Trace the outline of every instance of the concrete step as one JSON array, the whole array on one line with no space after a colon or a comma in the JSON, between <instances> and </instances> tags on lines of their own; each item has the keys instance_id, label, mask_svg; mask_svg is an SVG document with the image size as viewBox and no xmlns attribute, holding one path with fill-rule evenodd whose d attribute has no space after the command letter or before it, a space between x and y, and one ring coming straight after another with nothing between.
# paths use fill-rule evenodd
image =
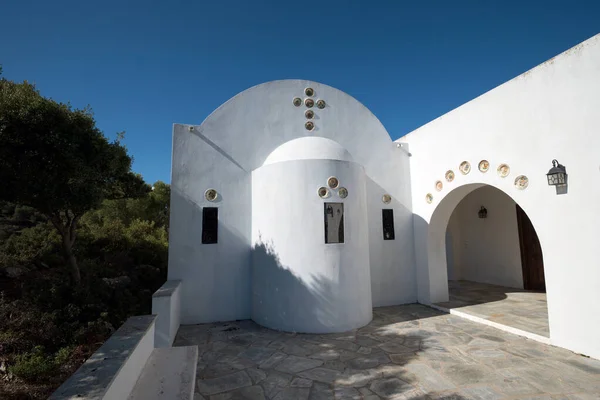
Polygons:
<instances>
[{"instance_id":1,"label":"concrete step","mask_svg":"<svg viewBox=\"0 0 600 400\"><path fill-rule=\"evenodd\" d=\"M192 400L194 395L198 354L198 346L185 346L183 347L176 347L160 348L154 349L142 371L129 397L129 400L144 400L165 399Z\"/></svg>"}]
</instances>

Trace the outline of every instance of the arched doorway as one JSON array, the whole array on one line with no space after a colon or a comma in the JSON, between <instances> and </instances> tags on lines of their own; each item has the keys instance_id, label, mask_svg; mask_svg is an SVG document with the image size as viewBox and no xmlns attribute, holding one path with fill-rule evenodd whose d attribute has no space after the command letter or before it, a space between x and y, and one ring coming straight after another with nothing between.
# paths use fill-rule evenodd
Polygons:
<instances>
[{"instance_id":1,"label":"arched doorway","mask_svg":"<svg viewBox=\"0 0 600 400\"><path fill-rule=\"evenodd\" d=\"M533 225L524 210L506 193L492 186L483 184L470 184L454 189L438 205L431 218L429 226L428 249L429 275L433 302L435 306L480 319L543 337L549 337L548 318L541 246Z\"/></svg>"}]
</instances>

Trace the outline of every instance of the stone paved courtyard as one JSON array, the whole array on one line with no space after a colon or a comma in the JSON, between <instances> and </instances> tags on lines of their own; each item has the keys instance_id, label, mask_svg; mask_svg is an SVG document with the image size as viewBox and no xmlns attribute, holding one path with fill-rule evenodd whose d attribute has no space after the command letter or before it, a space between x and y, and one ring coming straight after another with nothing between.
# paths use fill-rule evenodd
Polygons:
<instances>
[{"instance_id":1,"label":"stone paved courtyard","mask_svg":"<svg viewBox=\"0 0 600 400\"><path fill-rule=\"evenodd\" d=\"M467 281L448 281L449 302L435 304L445 309L455 309L465 313L542 336L549 337L549 328L546 293Z\"/></svg>"},{"instance_id":2,"label":"stone paved courtyard","mask_svg":"<svg viewBox=\"0 0 600 400\"><path fill-rule=\"evenodd\" d=\"M374 309L374 320L364 328L340 334L299 334L283 333L263 328L251 321L181 326L174 345L199 345L199 356L195 399L223 400L228 399L366 399L600 399L600 362L568 351L543 344L415 304Z\"/></svg>"}]
</instances>

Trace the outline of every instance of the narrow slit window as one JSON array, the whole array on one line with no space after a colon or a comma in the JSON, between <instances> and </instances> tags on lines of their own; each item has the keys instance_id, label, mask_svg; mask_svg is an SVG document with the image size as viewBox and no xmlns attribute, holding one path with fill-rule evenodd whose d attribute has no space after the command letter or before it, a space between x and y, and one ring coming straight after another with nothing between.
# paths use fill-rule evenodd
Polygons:
<instances>
[{"instance_id":1,"label":"narrow slit window","mask_svg":"<svg viewBox=\"0 0 600 400\"><path fill-rule=\"evenodd\" d=\"M202 244L213 244L218 242L218 207L203 207L202 212Z\"/></svg>"},{"instance_id":2,"label":"narrow slit window","mask_svg":"<svg viewBox=\"0 0 600 400\"><path fill-rule=\"evenodd\" d=\"M383 240L395 240L394 218L393 217L393 209L382 209Z\"/></svg>"},{"instance_id":3,"label":"narrow slit window","mask_svg":"<svg viewBox=\"0 0 600 400\"><path fill-rule=\"evenodd\" d=\"M344 203L324 203L324 217L325 239L326 244L344 243Z\"/></svg>"}]
</instances>

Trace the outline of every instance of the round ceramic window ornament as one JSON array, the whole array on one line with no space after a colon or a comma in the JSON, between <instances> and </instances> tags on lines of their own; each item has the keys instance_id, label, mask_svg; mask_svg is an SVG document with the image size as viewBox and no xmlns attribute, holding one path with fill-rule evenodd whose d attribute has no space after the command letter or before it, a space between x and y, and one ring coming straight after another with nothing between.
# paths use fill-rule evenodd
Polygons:
<instances>
[{"instance_id":1,"label":"round ceramic window ornament","mask_svg":"<svg viewBox=\"0 0 600 400\"><path fill-rule=\"evenodd\" d=\"M430 193L429 192L426 196L426 202L429 204L431 204L433 200L433 195Z\"/></svg>"},{"instance_id":2,"label":"round ceramic window ornament","mask_svg":"<svg viewBox=\"0 0 600 400\"><path fill-rule=\"evenodd\" d=\"M306 107L311 108L314 106L314 100L310 98L306 98L304 101L304 102L306 106Z\"/></svg>"},{"instance_id":3,"label":"round ceramic window ornament","mask_svg":"<svg viewBox=\"0 0 600 400\"><path fill-rule=\"evenodd\" d=\"M294 106L298 107L302 105L302 99L298 97L297 97L293 99L293 102Z\"/></svg>"},{"instance_id":4,"label":"round ceramic window ornament","mask_svg":"<svg viewBox=\"0 0 600 400\"><path fill-rule=\"evenodd\" d=\"M528 178L524 175L519 175L515 180L514 184L517 189L522 190L526 189L528 186Z\"/></svg>"},{"instance_id":5,"label":"round ceramic window ornament","mask_svg":"<svg viewBox=\"0 0 600 400\"><path fill-rule=\"evenodd\" d=\"M345 187L341 187L338 191L338 193L339 197L343 199L347 197L348 195L348 191Z\"/></svg>"},{"instance_id":6,"label":"round ceramic window ornament","mask_svg":"<svg viewBox=\"0 0 600 400\"><path fill-rule=\"evenodd\" d=\"M478 165L478 168L480 172L485 173L489 170L489 161L485 160L481 160Z\"/></svg>"},{"instance_id":7,"label":"round ceramic window ornament","mask_svg":"<svg viewBox=\"0 0 600 400\"><path fill-rule=\"evenodd\" d=\"M318 193L319 197L323 198L323 199L328 197L329 195L329 190L325 187L321 187L318 189Z\"/></svg>"},{"instance_id":8,"label":"round ceramic window ornament","mask_svg":"<svg viewBox=\"0 0 600 400\"><path fill-rule=\"evenodd\" d=\"M307 121L305 124L305 128L310 131L312 131L314 128L314 123L311 121Z\"/></svg>"},{"instance_id":9,"label":"round ceramic window ornament","mask_svg":"<svg viewBox=\"0 0 600 400\"><path fill-rule=\"evenodd\" d=\"M466 175L470 172L471 168L471 166L469 162L468 161L464 161L460 164L459 168L460 172L464 175Z\"/></svg>"},{"instance_id":10,"label":"round ceramic window ornament","mask_svg":"<svg viewBox=\"0 0 600 400\"><path fill-rule=\"evenodd\" d=\"M206 200L211 201L211 202L216 200L217 196L218 195L216 190L211 188L212 189L207 189L205 192L205 196Z\"/></svg>"},{"instance_id":11,"label":"round ceramic window ornament","mask_svg":"<svg viewBox=\"0 0 600 400\"><path fill-rule=\"evenodd\" d=\"M305 117L308 119L313 119L314 115L314 111L310 110L307 110L305 113Z\"/></svg>"},{"instance_id":12,"label":"round ceramic window ornament","mask_svg":"<svg viewBox=\"0 0 600 400\"><path fill-rule=\"evenodd\" d=\"M454 172L452 170L448 170L445 174L445 178L448 182L452 182L454 180L455 176Z\"/></svg>"},{"instance_id":13,"label":"round ceramic window ornament","mask_svg":"<svg viewBox=\"0 0 600 400\"><path fill-rule=\"evenodd\" d=\"M326 105L326 102L324 100L320 99L321 100L318 100L316 104L319 109L324 109Z\"/></svg>"},{"instance_id":14,"label":"round ceramic window ornament","mask_svg":"<svg viewBox=\"0 0 600 400\"><path fill-rule=\"evenodd\" d=\"M314 89L309 87L307 88L305 88L304 92L306 96L311 97L314 95Z\"/></svg>"},{"instance_id":15,"label":"round ceramic window ornament","mask_svg":"<svg viewBox=\"0 0 600 400\"><path fill-rule=\"evenodd\" d=\"M510 167L506 164L500 164L497 169L497 172L500 177L504 178L508 176L510 172Z\"/></svg>"},{"instance_id":16,"label":"round ceramic window ornament","mask_svg":"<svg viewBox=\"0 0 600 400\"><path fill-rule=\"evenodd\" d=\"M438 192L442 190L443 188L443 184L441 180L438 180L437 182L436 180L435 187Z\"/></svg>"},{"instance_id":17,"label":"round ceramic window ornament","mask_svg":"<svg viewBox=\"0 0 600 400\"><path fill-rule=\"evenodd\" d=\"M384 194L382 197L382 201L384 204L388 204L390 203L392 199L391 195L387 194Z\"/></svg>"},{"instance_id":18,"label":"round ceramic window ornament","mask_svg":"<svg viewBox=\"0 0 600 400\"><path fill-rule=\"evenodd\" d=\"M333 176L332 176L328 178L327 183L330 188L335 189L339 186L339 181L337 177Z\"/></svg>"}]
</instances>

